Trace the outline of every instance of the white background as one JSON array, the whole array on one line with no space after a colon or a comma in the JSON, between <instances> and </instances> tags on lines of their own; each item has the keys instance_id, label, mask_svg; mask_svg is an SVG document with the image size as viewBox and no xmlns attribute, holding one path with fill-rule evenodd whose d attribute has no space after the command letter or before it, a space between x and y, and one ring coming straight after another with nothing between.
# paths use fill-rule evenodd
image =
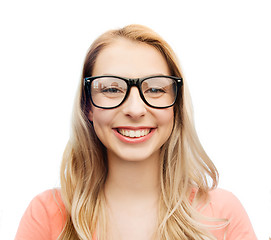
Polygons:
<instances>
[{"instance_id":1,"label":"white background","mask_svg":"<svg viewBox=\"0 0 271 240\"><path fill-rule=\"evenodd\" d=\"M93 40L104 31L133 23L143 24L152 28L168 41L178 55L186 79L189 85L194 105L196 126L203 145L220 172L220 187L232 191L241 201L249 214L256 233L259 239L267 239L271 231L270 217L271 211L270 137L271 69L271 9L269 1L217 1L169 1L146 0L142 1L100 1L49 1L12 0L0 2L1 43L0 48L0 109L1 113L0 136L0 190L0 239L13 239L21 217L32 198L37 194L47 189L59 186L59 170L62 154L69 135L71 110L86 51Z\"/></svg>"}]
</instances>

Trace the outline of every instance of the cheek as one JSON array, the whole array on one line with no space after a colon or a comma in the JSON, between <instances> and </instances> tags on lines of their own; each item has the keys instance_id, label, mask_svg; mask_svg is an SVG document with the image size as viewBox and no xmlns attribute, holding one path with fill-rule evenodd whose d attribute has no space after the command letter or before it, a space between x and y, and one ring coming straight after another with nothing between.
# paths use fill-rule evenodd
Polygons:
<instances>
[{"instance_id":1,"label":"cheek","mask_svg":"<svg viewBox=\"0 0 271 240\"><path fill-rule=\"evenodd\" d=\"M173 124L174 116L173 108L168 108L170 109L165 109L158 113L157 117L159 124L163 125L167 124L165 125L171 125Z\"/></svg>"},{"instance_id":2,"label":"cheek","mask_svg":"<svg viewBox=\"0 0 271 240\"><path fill-rule=\"evenodd\" d=\"M91 106L91 110L89 112L88 116L89 120L93 122L93 124L99 123L100 122L102 123L106 114L106 111L105 113L104 109L97 108L93 106Z\"/></svg>"},{"instance_id":3,"label":"cheek","mask_svg":"<svg viewBox=\"0 0 271 240\"><path fill-rule=\"evenodd\" d=\"M96 134L99 138L103 138L104 135L106 135L106 131L108 131L108 129L111 129L111 122L112 116L111 111L100 109L94 107L92 111L90 113L89 111L88 117L93 123L94 130ZM100 139L101 141L103 140L101 139Z\"/></svg>"},{"instance_id":4,"label":"cheek","mask_svg":"<svg viewBox=\"0 0 271 240\"><path fill-rule=\"evenodd\" d=\"M157 135L160 146L161 147L167 142L170 137L172 133L174 122L174 115L173 110L167 109L160 111L159 115L156 115L158 128Z\"/></svg>"},{"instance_id":5,"label":"cheek","mask_svg":"<svg viewBox=\"0 0 271 240\"><path fill-rule=\"evenodd\" d=\"M104 114L98 110L94 110L90 115L92 119L93 125L96 132L96 128L100 126L101 124L101 127L106 124L106 120L107 118L102 116L104 115Z\"/></svg>"}]
</instances>

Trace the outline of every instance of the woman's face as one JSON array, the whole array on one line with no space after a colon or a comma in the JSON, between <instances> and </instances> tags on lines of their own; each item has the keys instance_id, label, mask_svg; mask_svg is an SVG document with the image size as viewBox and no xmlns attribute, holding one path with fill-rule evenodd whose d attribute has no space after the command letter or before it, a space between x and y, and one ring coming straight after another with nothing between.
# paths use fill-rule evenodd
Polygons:
<instances>
[{"instance_id":1,"label":"woman's face","mask_svg":"<svg viewBox=\"0 0 271 240\"><path fill-rule=\"evenodd\" d=\"M93 123L94 129L98 137L107 149L108 155L108 159L115 158L127 161L139 161L159 157L160 148L166 142L170 135L173 127L173 117L174 119L173 107L162 109L156 109L148 106L141 100L137 87L132 87L129 95L125 102L117 108L111 109L101 109L93 106L88 117ZM130 78L139 78L154 75L170 75L167 63L159 51L153 47L143 43L134 42L126 39L120 38L115 41L100 52L95 63L93 71L93 76L106 75L112 75Z\"/></svg>"}]
</instances>

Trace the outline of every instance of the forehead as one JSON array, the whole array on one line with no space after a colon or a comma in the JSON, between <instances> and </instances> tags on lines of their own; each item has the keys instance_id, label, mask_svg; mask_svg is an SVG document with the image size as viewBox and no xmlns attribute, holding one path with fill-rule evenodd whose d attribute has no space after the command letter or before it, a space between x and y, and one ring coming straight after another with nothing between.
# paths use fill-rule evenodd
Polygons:
<instances>
[{"instance_id":1,"label":"forehead","mask_svg":"<svg viewBox=\"0 0 271 240\"><path fill-rule=\"evenodd\" d=\"M93 76L102 75L114 75L126 77L133 78L143 77L151 75L170 75L169 70L167 62L163 56L156 48L145 43L137 42L122 38L120 38L115 40L101 51L98 56L95 63L93 71Z\"/></svg>"}]
</instances>

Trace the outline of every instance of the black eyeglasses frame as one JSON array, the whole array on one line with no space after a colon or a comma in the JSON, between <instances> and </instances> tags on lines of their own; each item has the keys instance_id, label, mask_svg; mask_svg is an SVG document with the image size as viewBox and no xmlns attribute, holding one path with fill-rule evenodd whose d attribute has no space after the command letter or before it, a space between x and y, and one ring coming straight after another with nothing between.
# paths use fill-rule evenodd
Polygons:
<instances>
[{"instance_id":1,"label":"black eyeglasses frame","mask_svg":"<svg viewBox=\"0 0 271 240\"><path fill-rule=\"evenodd\" d=\"M86 92L87 97L89 97L91 101L94 106L103 109L113 109L118 107L125 102L125 101L128 97L131 89L131 87L135 86L138 90L141 98L145 104L153 108L161 109L168 108L174 105L176 102L179 92L179 90L183 84L183 79L179 77L163 75L158 75L150 76L142 78L138 78L132 79L134 78L128 78L111 75L104 75L100 76L84 77L84 85ZM99 106L94 103L92 98L91 95L91 84L94 80L99 78L103 78L104 77L112 77L123 80L126 82L127 86L128 87L125 95L123 99L117 106L111 107L105 107ZM177 91L176 96L174 101L171 105L167 106L161 107L154 106L148 103L144 96L142 92L141 87L142 82L148 79L153 78L157 78L159 77L164 77L169 78L175 81L177 85Z\"/></svg>"}]
</instances>

